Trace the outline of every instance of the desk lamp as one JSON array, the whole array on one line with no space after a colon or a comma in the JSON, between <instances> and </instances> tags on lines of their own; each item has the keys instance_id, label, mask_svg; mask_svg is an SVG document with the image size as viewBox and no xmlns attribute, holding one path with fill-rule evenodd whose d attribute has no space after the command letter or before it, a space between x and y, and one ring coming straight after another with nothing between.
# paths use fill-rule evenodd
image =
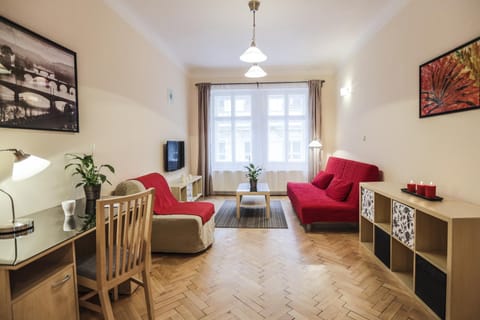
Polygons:
<instances>
[{"instance_id":1,"label":"desk lamp","mask_svg":"<svg viewBox=\"0 0 480 320\"><path fill-rule=\"evenodd\" d=\"M50 162L47 160L25 153L21 150L15 149L0 149L0 152L12 152L15 158L12 171L12 180L17 181L26 179L42 171L49 166ZM8 196L11 203L12 219L10 223L0 225L0 238L9 237L14 237L16 233L22 233L30 231L33 229L33 220L29 219L16 219L15 213L14 202L12 197L9 193L2 189L0 191Z\"/></svg>"}]
</instances>

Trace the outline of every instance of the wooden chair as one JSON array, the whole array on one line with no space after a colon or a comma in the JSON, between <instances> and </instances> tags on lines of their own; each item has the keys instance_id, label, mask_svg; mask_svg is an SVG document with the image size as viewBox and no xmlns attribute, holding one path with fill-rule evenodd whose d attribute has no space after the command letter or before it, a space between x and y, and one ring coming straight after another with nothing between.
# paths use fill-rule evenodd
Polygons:
<instances>
[{"instance_id":1,"label":"wooden chair","mask_svg":"<svg viewBox=\"0 0 480 320\"><path fill-rule=\"evenodd\" d=\"M151 231L153 210L154 188L131 195L97 200L96 205L96 253L78 259L77 263L78 285L92 290L79 297L80 306L103 314L105 319L114 319L111 303L109 297L109 291L116 288L122 283L130 280L144 287L148 316L149 320L154 318L150 276L151 260ZM100 305L88 301L96 295L99 297ZM142 274L142 282L134 277L138 274Z\"/></svg>"}]
</instances>

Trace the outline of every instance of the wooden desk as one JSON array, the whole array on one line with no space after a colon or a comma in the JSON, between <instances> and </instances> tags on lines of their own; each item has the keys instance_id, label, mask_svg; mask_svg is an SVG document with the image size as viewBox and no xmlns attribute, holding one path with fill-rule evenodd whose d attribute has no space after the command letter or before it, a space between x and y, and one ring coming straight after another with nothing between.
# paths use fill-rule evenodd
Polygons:
<instances>
[{"instance_id":1,"label":"wooden desk","mask_svg":"<svg viewBox=\"0 0 480 320\"><path fill-rule=\"evenodd\" d=\"M0 320L46 319L50 320L63 319L79 319L79 311L77 294L76 267L75 259L76 253L75 244L87 235L95 236L94 229L82 230L83 220L78 217L84 215L86 204L82 201L77 201L75 216L66 219L61 206L48 209L23 217L34 219L34 231L29 234L12 239L0 239Z\"/></svg>"}]
</instances>

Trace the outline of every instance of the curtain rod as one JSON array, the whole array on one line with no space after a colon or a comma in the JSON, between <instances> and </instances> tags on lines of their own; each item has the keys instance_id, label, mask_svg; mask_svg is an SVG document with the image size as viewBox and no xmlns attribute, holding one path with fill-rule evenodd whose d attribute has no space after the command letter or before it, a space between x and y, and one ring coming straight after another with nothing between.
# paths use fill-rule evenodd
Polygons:
<instances>
[{"instance_id":1,"label":"curtain rod","mask_svg":"<svg viewBox=\"0 0 480 320\"><path fill-rule=\"evenodd\" d=\"M308 83L308 81L282 81L274 82L276 81L272 82L248 82L228 83L209 83L212 85L241 85L256 84L257 86L260 84L282 84L301 83ZM326 81L324 80L319 80L321 85ZM201 83L197 83L195 85L197 86Z\"/></svg>"}]
</instances>

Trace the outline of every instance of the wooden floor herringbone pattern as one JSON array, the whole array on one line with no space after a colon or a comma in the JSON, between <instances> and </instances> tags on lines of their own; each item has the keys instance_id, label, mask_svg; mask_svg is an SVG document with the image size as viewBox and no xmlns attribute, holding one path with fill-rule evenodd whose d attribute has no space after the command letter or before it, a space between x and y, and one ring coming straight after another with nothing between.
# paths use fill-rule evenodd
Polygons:
<instances>
[{"instance_id":1,"label":"wooden floor herringbone pattern","mask_svg":"<svg viewBox=\"0 0 480 320\"><path fill-rule=\"evenodd\" d=\"M215 244L206 252L196 255L154 255L152 277L156 319L325 319L415 319L422 320L434 318L368 251L359 244L357 231L327 228L306 234L299 223L287 198L281 198L289 229L215 229ZM117 320L147 319L143 291L140 287L132 296L122 297L112 305ZM102 317L81 309L81 319L88 320ZM223 199L211 199L219 209Z\"/></svg>"}]
</instances>

